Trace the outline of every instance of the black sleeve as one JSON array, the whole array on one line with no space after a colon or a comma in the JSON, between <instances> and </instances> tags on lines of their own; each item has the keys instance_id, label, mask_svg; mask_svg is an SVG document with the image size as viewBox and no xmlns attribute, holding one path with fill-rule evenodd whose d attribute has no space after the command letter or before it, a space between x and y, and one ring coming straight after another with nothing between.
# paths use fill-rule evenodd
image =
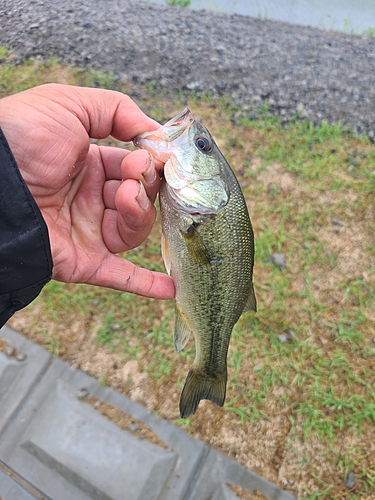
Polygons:
<instances>
[{"instance_id":1,"label":"black sleeve","mask_svg":"<svg viewBox=\"0 0 375 500\"><path fill-rule=\"evenodd\" d=\"M51 279L53 266L48 231L46 224L37 205L21 175L11 151L3 133L0 128L0 327L18 310L23 308L36 298L46 283Z\"/></svg>"}]
</instances>

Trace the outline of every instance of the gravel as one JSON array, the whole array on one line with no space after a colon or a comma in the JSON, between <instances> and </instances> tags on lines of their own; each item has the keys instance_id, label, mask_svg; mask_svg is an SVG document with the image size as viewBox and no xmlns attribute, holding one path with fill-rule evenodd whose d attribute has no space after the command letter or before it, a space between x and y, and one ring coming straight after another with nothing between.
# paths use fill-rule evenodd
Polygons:
<instances>
[{"instance_id":1,"label":"gravel","mask_svg":"<svg viewBox=\"0 0 375 500\"><path fill-rule=\"evenodd\" d=\"M364 132L375 140L375 37L361 37L279 22L248 17L162 6L140 1L120 0L0 0L0 45L6 45L14 49L18 57L37 57L45 59L56 55L62 62L102 72L111 72L118 78L136 83L154 82L173 91L180 90L197 92L208 91L215 96L227 95L248 114L255 117L264 106L268 106L268 113L281 116L284 121L297 114L317 123L324 119L331 123L341 122L348 125L356 132Z\"/></svg>"}]
</instances>

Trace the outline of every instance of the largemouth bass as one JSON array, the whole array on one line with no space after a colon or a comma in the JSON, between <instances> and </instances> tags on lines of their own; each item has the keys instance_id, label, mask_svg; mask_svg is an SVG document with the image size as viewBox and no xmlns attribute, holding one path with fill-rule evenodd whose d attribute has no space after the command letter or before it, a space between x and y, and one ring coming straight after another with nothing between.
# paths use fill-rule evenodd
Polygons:
<instances>
[{"instance_id":1,"label":"largemouth bass","mask_svg":"<svg viewBox=\"0 0 375 500\"><path fill-rule=\"evenodd\" d=\"M133 141L136 146L147 150L157 159L165 163L164 174L160 191L160 205L162 220L162 253L167 272L172 274L176 287L174 344L177 351L183 350L192 332L195 336L196 356L188 375L180 399L180 415L185 418L195 413L201 399L208 399L220 406L224 404L227 380L227 355L232 329L242 313L247 310L256 311L256 300L252 282L254 251L254 236L246 204L236 177L208 131L201 123L195 120L189 110L185 109L159 129L139 135Z\"/></svg>"}]
</instances>

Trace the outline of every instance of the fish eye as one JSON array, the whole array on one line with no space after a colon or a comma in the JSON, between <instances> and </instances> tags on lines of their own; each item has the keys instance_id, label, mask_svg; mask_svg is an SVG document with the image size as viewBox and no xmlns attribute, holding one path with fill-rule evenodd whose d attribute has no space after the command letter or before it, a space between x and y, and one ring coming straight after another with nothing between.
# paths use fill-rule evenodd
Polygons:
<instances>
[{"instance_id":1,"label":"fish eye","mask_svg":"<svg viewBox=\"0 0 375 500\"><path fill-rule=\"evenodd\" d=\"M203 152L209 152L211 148L211 142L207 137L203 136L198 136L195 140L195 144L198 149Z\"/></svg>"}]
</instances>

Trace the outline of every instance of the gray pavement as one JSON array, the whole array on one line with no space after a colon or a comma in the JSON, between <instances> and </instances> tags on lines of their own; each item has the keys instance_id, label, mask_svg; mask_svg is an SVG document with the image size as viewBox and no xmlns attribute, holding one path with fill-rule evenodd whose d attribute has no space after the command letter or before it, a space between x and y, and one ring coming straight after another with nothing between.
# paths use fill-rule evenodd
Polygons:
<instances>
[{"instance_id":1,"label":"gray pavement","mask_svg":"<svg viewBox=\"0 0 375 500\"><path fill-rule=\"evenodd\" d=\"M0 352L0 500L90 500L234 500L238 498L228 484L237 485L245 489L262 493L265 498L276 500L293 500L295 497L186 433L179 428L149 412L145 408L110 388L101 386L96 380L78 370L74 370L60 359L55 359L45 350L7 327L0 328L0 336L8 346ZM125 430L96 410L100 404L109 405L134 419L132 424ZM135 432L140 425L145 425L151 432L146 439ZM87 402L91 397L97 402L93 405Z\"/></svg>"},{"instance_id":2,"label":"gray pavement","mask_svg":"<svg viewBox=\"0 0 375 500\"><path fill-rule=\"evenodd\" d=\"M375 36L363 37L325 31L320 29L237 15L230 15L209 11L196 11L153 4L139 0L59 0L0 0L0 45L11 47L15 52L14 63L25 57L37 57L48 61L53 55L66 64L112 74L121 80L136 84L148 82L157 90L154 97L156 103L159 89L168 89L172 96L181 91L198 95L204 91L216 96L229 96L234 104L240 106L245 116L277 115L285 123L296 115L316 123L326 120L331 123L342 122L357 132L365 132L375 141Z\"/></svg>"}]
</instances>

